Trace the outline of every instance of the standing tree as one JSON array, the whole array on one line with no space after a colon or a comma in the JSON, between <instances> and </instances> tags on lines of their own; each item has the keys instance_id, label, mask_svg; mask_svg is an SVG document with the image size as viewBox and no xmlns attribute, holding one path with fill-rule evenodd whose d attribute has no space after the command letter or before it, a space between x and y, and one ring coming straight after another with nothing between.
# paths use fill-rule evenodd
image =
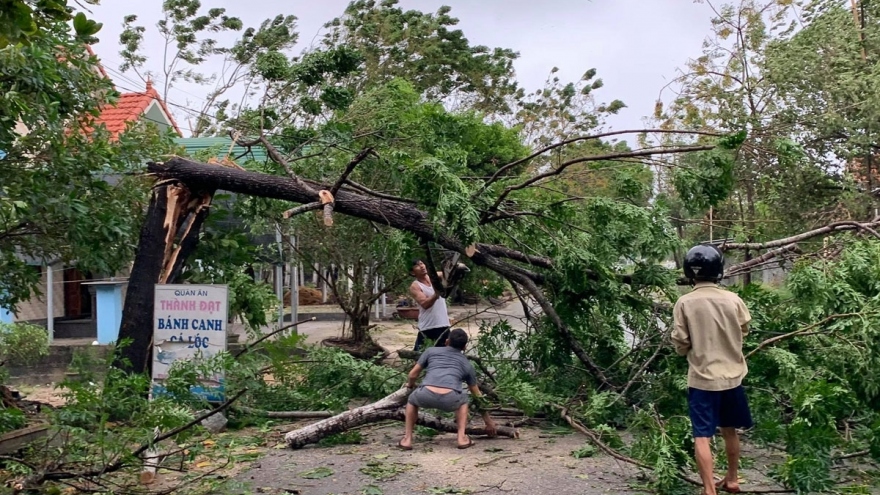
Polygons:
<instances>
[{"instance_id":1,"label":"standing tree","mask_svg":"<svg viewBox=\"0 0 880 495\"><path fill-rule=\"evenodd\" d=\"M667 106L659 101L654 115L663 129L696 129L725 133L749 131L733 165L733 194L726 198L702 187L720 179L684 160L677 169L659 163L655 171L665 192L663 198L673 209L673 222L682 237L691 242L725 239L754 243L825 225L841 217L840 210L848 201L844 194L846 187L836 165L821 151L805 153L816 143L807 130L818 113L805 112L795 105L790 90L780 84L781 80L807 73L796 67L804 58L794 54L784 67L778 53L793 42L787 41L794 29L791 19L796 9L790 2L745 0L735 5L716 6L708 2L714 13L713 32L701 56L689 62L686 72L674 83L678 95ZM743 249L743 260L749 261L754 254L750 249ZM815 44L801 52L817 53ZM751 282L751 273L744 273L745 283ZM794 37L807 36L812 27ZM690 203L693 208L683 208L684 202Z\"/></svg>"},{"instance_id":2,"label":"standing tree","mask_svg":"<svg viewBox=\"0 0 880 495\"><path fill-rule=\"evenodd\" d=\"M0 266L4 275L0 281L0 305L8 307L28 298L37 284L39 275L24 263L26 258L48 261L59 260L93 272L113 273L131 260L146 182L130 174L140 168L146 157L169 152L171 146L170 137L161 134L150 122L135 123L113 140L104 128L92 129L90 123L105 105L112 104L117 97L112 84L98 69L98 62L65 22L52 24L27 45L9 46L0 51L1 77L3 88L12 88L0 102L0 229Z\"/></svg>"},{"instance_id":3,"label":"standing tree","mask_svg":"<svg viewBox=\"0 0 880 495\"><path fill-rule=\"evenodd\" d=\"M827 190L826 194L838 200L825 209L823 220L847 217L863 218L874 214L878 183L877 142L880 129L880 115L873 99L880 87L876 58L870 55L877 52L880 32L880 5L866 1L852 2L851 7L823 0L806 3L802 16L810 21L809 25L769 44L767 52L766 72L784 106L778 117L779 125L788 127L810 161L818 164L824 174L835 179L831 183L817 184Z\"/></svg>"},{"instance_id":4,"label":"standing tree","mask_svg":"<svg viewBox=\"0 0 880 495\"><path fill-rule=\"evenodd\" d=\"M325 25L329 30L323 41L325 48L351 47L363 56L362 74L349 80L349 88L355 93L398 77L410 81L416 89L430 100L447 100L458 108L486 111L509 110L505 99L515 93L517 88L512 63L519 55L508 49L471 45L460 29L453 29L459 20L450 16L451 8L444 5L434 14L413 10L405 11L399 7L399 0L357 0L349 4L343 16L336 18Z\"/></svg>"},{"instance_id":5,"label":"standing tree","mask_svg":"<svg viewBox=\"0 0 880 495\"><path fill-rule=\"evenodd\" d=\"M346 217L334 218L333 228L328 228L323 221L323 215L311 215L305 214L295 220L290 226L297 234L298 244L292 248L297 259L313 270L317 271L349 319L349 332L338 339L329 339L328 344L343 346L358 357L370 358L383 350L373 343L369 333L371 316L374 303L385 293L400 290L408 275L403 267L408 245L407 239L397 232L367 221ZM338 266L338 277L325 279L327 270L322 272L321 267Z\"/></svg>"},{"instance_id":6,"label":"standing tree","mask_svg":"<svg viewBox=\"0 0 880 495\"><path fill-rule=\"evenodd\" d=\"M155 70L147 69L149 61L142 52L147 28L137 24L137 16L131 15L124 17L124 30L120 36L122 64L119 69L123 72L132 71L144 81L157 75L164 86L163 94L167 97L171 88L180 81L213 86L197 111L188 113L193 137L218 133L216 123L234 117L241 108L241 104L233 104L229 98L223 99L231 90L244 92L242 99L246 100L251 92L259 90L262 81L258 77L272 71L279 57L285 59L283 53L296 43L298 35L295 31L296 17L280 15L262 22L259 28L246 28L238 40L230 46L221 46L211 33L242 30L243 24L239 18L226 15L226 8L211 8L203 12L200 0L166 0L162 7L164 16L156 25L158 33L164 41L163 64ZM222 60L222 68L219 74L207 74L200 72L200 66L210 60ZM179 110L187 111L187 107L179 106Z\"/></svg>"}]
</instances>

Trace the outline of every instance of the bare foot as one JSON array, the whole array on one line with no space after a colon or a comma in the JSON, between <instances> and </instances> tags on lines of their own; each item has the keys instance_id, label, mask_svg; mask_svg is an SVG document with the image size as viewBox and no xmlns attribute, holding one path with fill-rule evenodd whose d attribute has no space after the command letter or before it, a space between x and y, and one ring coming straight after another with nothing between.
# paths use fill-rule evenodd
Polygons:
<instances>
[{"instance_id":1,"label":"bare foot","mask_svg":"<svg viewBox=\"0 0 880 495\"><path fill-rule=\"evenodd\" d=\"M721 491L732 493L740 493L741 489L737 480L732 481L724 478L716 483L716 488Z\"/></svg>"}]
</instances>

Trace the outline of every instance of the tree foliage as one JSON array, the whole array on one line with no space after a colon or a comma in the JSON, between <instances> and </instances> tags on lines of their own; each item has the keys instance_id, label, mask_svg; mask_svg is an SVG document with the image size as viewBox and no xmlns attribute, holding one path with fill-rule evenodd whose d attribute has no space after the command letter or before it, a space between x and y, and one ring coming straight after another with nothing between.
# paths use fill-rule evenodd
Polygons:
<instances>
[{"instance_id":1,"label":"tree foliage","mask_svg":"<svg viewBox=\"0 0 880 495\"><path fill-rule=\"evenodd\" d=\"M779 288L746 282L730 287L743 297L755 319L745 345L751 370L747 383L767 395L751 395L758 425L750 434L751 441L782 447L786 457L769 471L784 487L801 492L831 489L840 479L832 468L841 457L860 452L877 455L876 337L880 254L875 222L862 222L873 201L845 166L873 159L874 110L857 96L872 91L869 24L847 27L846 9L832 2L748 1L714 8L711 39L675 85L680 94L656 108L657 129L644 130L635 142L619 142L624 133L605 130L603 118L624 108L623 102L597 103L594 93L603 86L594 69L572 84L550 76L543 89L519 90L512 71L513 51L470 45L446 6L431 14L401 9L396 1L357 1L329 25L324 44L293 57L287 52L297 40L292 17L275 17L228 48L219 48L208 34L241 26L219 8L202 15L198 1L165 2L162 34L179 44L165 76L198 79L197 68L209 55L233 60L239 72L227 84L256 84L258 96L237 107L217 102L218 118L199 125L203 132L234 135L241 146L264 147L271 160L221 172L178 158L148 165L158 178L186 186L262 192L265 197L236 197L229 210L241 220L234 230L210 223L193 258L209 261L184 273L189 281L239 282L234 307L255 326L264 324L258 309L270 299L265 286L255 291L236 270L267 254L248 245L248 237L275 235L275 229L298 236L296 260L310 266L338 264L341 276L334 287L360 341L368 338L364 316L377 294L371 285L378 274L393 289L406 271L403 259L443 250L461 253L488 296L508 287L518 295L527 315L524 330L502 323L483 326L476 348L499 403L565 417L652 470L651 487L661 493L681 493L689 486L683 471L693 469L686 399L686 362L669 346L670 306L683 291L667 262L695 241L723 237L729 259L747 272L776 263L777 248L802 255ZM324 366L302 366L284 354L284 343L296 345L296 336L282 336L262 357L237 362L226 355L203 365L227 369L233 390L253 390L250 400L294 407L310 405L340 409L355 395L377 398L389 392L400 373L332 351L317 351ZM125 59L140 70L141 33L130 18ZM183 395L198 373L188 362L176 389ZM109 414L91 390L82 390L82 403ZM827 231L765 243L836 221ZM277 385L255 378L267 365L268 358ZM628 445L615 431L625 426L637 435ZM9 192L9 212L25 207ZM792 15L804 13L805 25L792 27ZM295 209L280 197L304 203Z\"/></svg>"},{"instance_id":2,"label":"tree foliage","mask_svg":"<svg viewBox=\"0 0 880 495\"><path fill-rule=\"evenodd\" d=\"M81 41L85 43L94 41L94 35L100 31L102 24L90 19L82 12L74 13L74 8L68 5L68 0L4 0L0 5L0 49L17 44L30 44L54 29L57 24L71 21L77 37ZM100 0L84 0L88 4L97 4Z\"/></svg>"},{"instance_id":3,"label":"tree foliage","mask_svg":"<svg viewBox=\"0 0 880 495\"><path fill-rule=\"evenodd\" d=\"M484 111L505 108L505 98L517 91L512 65L518 54L508 49L471 45L460 29L454 29L459 20L449 15L451 8L445 5L432 14L414 10L404 10L399 7L399 0L358 0L349 4L344 15L329 22L324 26L329 29L322 43L328 48L348 46L360 53L363 58L361 86L356 89L365 89L372 85L381 84L395 78L410 80L418 92L433 100L451 97L463 99L464 106Z\"/></svg>"},{"instance_id":4,"label":"tree foliage","mask_svg":"<svg viewBox=\"0 0 880 495\"><path fill-rule=\"evenodd\" d=\"M164 41L163 61L160 66L151 65L143 52L144 43L149 41L147 29L138 23L137 15L127 15L124 20L124 29L119 38L122 62L120 70L124 72L131 70L144 80L159 75L164 89L162 93L167 97L171 88L182 81L208 86L212 85L198 111L190 113L186 116L194 121L191 131L194 137L218 132L215 125L229 118L230 113L237 113L238 105L232 103L227 94L232 88L250 87L254 90L259 86L261 79L274 80L286 72L287 63L283 52L296 44L298 35L295 31L296 17L292 15L280 15L264 20L258 28L245 27L239 18L226 15L226 8L210 8L204 11L200 0L165 0L162 5L163 18L156 24L156 31ZM230 45L224 46L213 35L228 31L242 31L241 36ZM218 74L202 73L200 66L209 60L222 62L223 70ZM159 70L143 70L148 67L155 67Z\"/></svg>"},{"instance_id":5,"label":"tree foliage","mask_svg":"<svg viewBox=\"0 0 880 495\"><path fill-rule=\"evenodd\" d=\"M682 236L692 242L710 238L758 243L824 225L841 218L866 218L872 213L872 199L860 182L870 181L871 174L853 174L857 162L872 163L864 145L844 144L849 134L862 135L867 125L843 100L868 89L853 85L867 83L844 67L866 69L852 12L843 6L826 2L807 2L803 8L785 0L747 1L722 5L708 4L713 9L712 34L699 57L692 59L673 86L678 94L669 101L658 101L654 116L664 129L699 129L718 132L746 132L746 138L734 161L731 194L723 201L694 200L690 180L696 173L685 160L676 171L657 167L663 199L672 209L674 223ZM844 121L863 130L847 134L838 127ZM746 249L742 259L749 260L754 254ZM839 113L849 108L853 111L845 118ZM725 181L712 180L713 187L721 186ZM710 191L702 191L704 199L713 196Z\"/></svg>"},{"instance_id":6,"label":"tree foliage","mask_svg":"<svg viewBox=\"0 0 880 495\"><path fill-rule=\"evenodd\" d=\"M790 126L799 136L799 142L811 160L821 164L828 175L849 178L848 187L855 191L872 193L877 183L875 159L878 115L872 99L877 87L875 51L880 25L880 9L871 2L859 2L856 12L846 5L823 1L806 3L802 15L810 22L807 26L771 43L767 48L766 72L784 106L778 118L782 124Z\"/></svg>"},{"instance_id":7,"label":"tree foliage","mask_svg":"<svg viewBox=\"0 0 880 495\"><path fill-rule=\"evenodd\" d=\"M4 275L0 283L0 305L9 306L28 298L38 281L39 274L26 265L26 261L74 263L84 271L112 274L131 259L145 183L129 174L138 169L146 158L169 150L169 139L148 123L136 123L113 140L103 127L91 130L92 122L104 105L114 103L116 96L111 84L97 69L97 62L65 24L57 24L27 45L9 46L0 51L0 81L8 91L0 104L0 148L3 152L0 170L0 264Z\"/></svg>"}]
</instances>

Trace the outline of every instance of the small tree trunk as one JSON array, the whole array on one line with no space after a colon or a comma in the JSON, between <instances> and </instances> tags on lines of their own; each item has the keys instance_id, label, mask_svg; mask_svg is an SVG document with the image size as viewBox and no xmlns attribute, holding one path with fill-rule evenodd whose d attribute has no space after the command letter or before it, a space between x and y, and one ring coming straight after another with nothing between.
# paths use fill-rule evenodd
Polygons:
<instances>
[{"instance_id":1,"label":"small tree trunk","mask_svg":"<svg viewBox=\"0 0 880 495\"><path fill-rule=\"evenodd\" d=\"M351 324L352 340L356 343L364 344L370 340L369 337L368 330L370 322L369 307L364 307L358 300L358 307L354 309L350 315L351 319Z\"/></svg>"}]
</instances>

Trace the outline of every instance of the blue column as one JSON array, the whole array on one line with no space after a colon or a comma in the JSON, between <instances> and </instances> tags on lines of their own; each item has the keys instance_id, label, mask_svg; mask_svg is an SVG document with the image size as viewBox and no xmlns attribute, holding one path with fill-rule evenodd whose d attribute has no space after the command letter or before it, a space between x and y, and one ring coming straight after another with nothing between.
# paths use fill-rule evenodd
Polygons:
<instances>
[{"instance_id":1,"label":"blue column","mask_svg":"<svg viewBox=\"0 0 880 495\"><path fill-rule=\"evenodd\" d=\"M118 337L119 328L121 323L122 311L123 303L121 285L127 282L94 282L96 283L85 283L89 285L94 285L96 297L97 342L102 345L106 345L116 341Z\"/></svg>"},{"instance_id":2,"label":"blue column","mask_svg":"<svg viewBox=\"0 0 880 495\"><path fill-rule=\"evenodd\" d=\"M12 323L13 321L13 313L6 308L4 307L0 307L0 323Z\"/></svg>"},{"instance_id":3,"label":"blue column","mask_svg":"<svg viewBox=\"0 0 880 495\"><path fill-rule=\"evenodd\" d=\"M0 323L12 323L14 319L13 313L8 309L6 307L0 306ZM0 155L4 152L0 151ZM0 156L0 159L2 159L2 156ZM4 292L6 291L1 291Z\"/></svg>"}]
</instances>

